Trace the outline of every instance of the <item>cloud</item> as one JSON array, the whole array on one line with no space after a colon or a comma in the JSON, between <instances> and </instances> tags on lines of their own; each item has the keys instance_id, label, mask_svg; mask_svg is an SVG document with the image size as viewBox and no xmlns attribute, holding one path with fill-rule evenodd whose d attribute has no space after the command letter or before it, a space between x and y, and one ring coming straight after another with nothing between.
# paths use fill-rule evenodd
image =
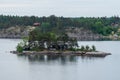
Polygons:
<instances>
[{"instance_id":1,"label":"cloud","mask_svg":"<svg viewBox=\"0 0 120 80\"><path fill-rule=\"evenodd\" d=\"M3 4L0 4L0 8L12 8L25 7L29 7L31 5L27 4L21 4L15 3L17 4L11 3L7 3Z\"/></svg>"},{"instance_id":2,"label":"cloud","mask_svg":"<svg viewBox=\"0 0 120 80\"><path fill-rule=\"evenodd\" d=\"M2 0L2 1L0 0L0 8L1 14L6 14L10 15L12 14L23 15L32 15L43 16L47 16L53 14L57 15L58 16L106 16L111 15L109 16L115 15L120 13L119 6L120 8L119 2L120 4L120 1L118 0L113 0L115 1L111 0Z\"/></svg>"}]
</instances>

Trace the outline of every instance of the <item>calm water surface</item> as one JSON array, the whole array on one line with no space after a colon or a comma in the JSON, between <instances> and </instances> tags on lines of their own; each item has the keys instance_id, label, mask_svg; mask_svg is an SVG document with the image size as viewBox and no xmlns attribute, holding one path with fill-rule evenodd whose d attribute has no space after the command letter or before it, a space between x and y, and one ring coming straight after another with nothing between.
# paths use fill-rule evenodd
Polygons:
<instances>
[{"instance_id":1,"label":"calm water surface","mask_svg":"<svg viewBox=\"0 0 120 80\"><path fill-rule=\"evenodd\" d=\"M94 41L86 42L88 41L79 42L79 45L93 45L93 44L98 48L96 49L100 51L109 52L113 54L109 56L108 56L104 58L96 58L84 57L66 56L33 56L29 57L25 56L19 56L10 53L11 50L15 50L15 48L18 42L20 42L20 40L6 39L0 39L0 80L120 80L120 41Z\"/></svg>"}]
</instances>

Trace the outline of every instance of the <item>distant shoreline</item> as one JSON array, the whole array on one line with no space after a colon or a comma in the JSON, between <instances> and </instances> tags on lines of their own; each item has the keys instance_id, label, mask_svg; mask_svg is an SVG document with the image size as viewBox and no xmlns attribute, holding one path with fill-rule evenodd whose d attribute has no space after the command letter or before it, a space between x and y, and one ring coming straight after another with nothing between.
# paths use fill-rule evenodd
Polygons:
<instances>
[{"instance_id":1,"label":"distant shoreline","mask_svg":"<svg viewBox=\"0 0 120 80\"><path fill-rule=\"evenodd\" d=\"M120 40L77 40L80 41L120 41ZM13 38L9 37L0 37L0 39L23 39L19 37L20 38L12 37Z\"/></svg>"},{"instance_id":2,"label":"distant shoreline","mask_svg":"<svg viewBox=\"0 0 120 80\"><path fill-rule=\"evenodd\" d=\"M18 38L14 37L10 38L12 37L0 37L0 39L23 39L19 37L20 38L16 37Z\"/></svg>"}]
</instances>

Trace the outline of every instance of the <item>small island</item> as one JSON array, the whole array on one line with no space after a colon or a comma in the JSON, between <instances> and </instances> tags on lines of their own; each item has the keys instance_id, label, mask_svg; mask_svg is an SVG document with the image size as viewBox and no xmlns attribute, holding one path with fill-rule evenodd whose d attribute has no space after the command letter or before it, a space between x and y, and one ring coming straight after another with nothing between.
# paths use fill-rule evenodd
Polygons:
<instances>
[{"instance_id":1,"label":"small island","mask_svg":"<svg viewBox=\"0 0 120 80\"><path fill-rule=\"evenodd\" d=\"M94 45L90 47L88 45L84 46L79 46L78 43L77 39L73 37L74 38L69 37L66 33L62 32L55 33L54 31L45 31L44 28L36 27L34 29L29 32L29 36L28 37L24 37L22 41L22 42L19 43L16 48L18 49L15 51L13 51L11 52L19 55L23 54L28 55L68 55L83 56L100 57L104 57L108 55L111 55L111 53L107 53L98 51L96 51L96 47Z\"/></svg>"}]
</instances>

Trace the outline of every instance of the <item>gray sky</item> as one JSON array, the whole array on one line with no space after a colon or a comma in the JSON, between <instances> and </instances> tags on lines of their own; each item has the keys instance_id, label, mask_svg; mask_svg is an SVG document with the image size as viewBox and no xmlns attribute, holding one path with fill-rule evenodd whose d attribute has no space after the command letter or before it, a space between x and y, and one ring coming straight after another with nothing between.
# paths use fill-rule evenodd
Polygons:
<instances>
[{"instance_id":1,"label":"gray sky","mask_svg":"<svg viewBox=\"0 0 120 80\"><path fill-rule=\"evenodd\" d=\"M46 16L53 15L53 14L57 16L73 17L88 16L88 17L109 16L119 15L120 13L120 0L0 0L0 14L7 15L21 15L21 16L25 15L32 16L30 15L41 16Z\"/></svg>"}]
</instances>

